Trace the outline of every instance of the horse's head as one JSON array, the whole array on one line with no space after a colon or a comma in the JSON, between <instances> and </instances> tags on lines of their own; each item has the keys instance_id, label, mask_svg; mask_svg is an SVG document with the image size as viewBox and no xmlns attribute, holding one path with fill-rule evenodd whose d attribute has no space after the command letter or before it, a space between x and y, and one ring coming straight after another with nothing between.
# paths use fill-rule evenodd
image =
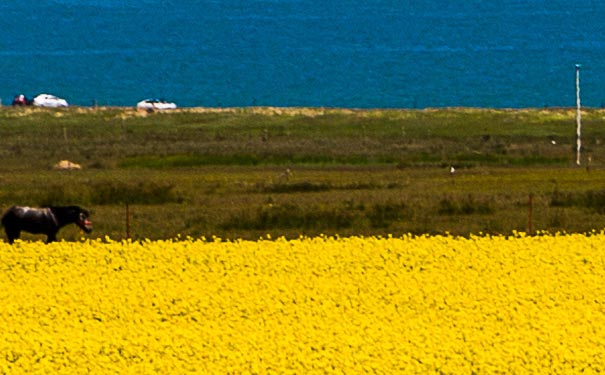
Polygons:
<instances>
[{"instance_id":1,"label":"horse's head","mask_svg":"<svg viewBox=\"0 0 605 375\"><path fill-rule=\"evenodd\" d=\"M81 229L87 233L91 232L93 228L92 223L89 218L89 211L88 211L84 209L80 209L78 220L77 219L76 223Z\"/></svg>"}]
</instances>

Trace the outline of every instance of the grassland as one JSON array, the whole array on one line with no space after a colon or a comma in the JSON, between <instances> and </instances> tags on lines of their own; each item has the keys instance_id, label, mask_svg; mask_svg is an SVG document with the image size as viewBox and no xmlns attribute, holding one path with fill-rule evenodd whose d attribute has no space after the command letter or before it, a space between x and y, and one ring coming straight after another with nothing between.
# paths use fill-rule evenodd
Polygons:
<instances>
[{"instance_id":1,"label":"grassland","mask_svg":"<svg viewBox=\"0 0 605 375\"><path fill-rule=\"evenodd\" d=\"M575 111L568 109L487 110L475 109L397 110L348 110L317 108L291 108L190 109L167 113L147 113L124 108L74 108L59 110L3 107L0 111L0 209L14 205L79 204L92 210L95 227L94 237L124 238L126 234L126 203L130 211L130 235L134 238L162 239L182 236L256 239L267 235L294 238L303 235L397 235L405 233L506 233L529 230L529 199L532 195L531 230L584 232L605 227L605 110L588 109L583 112L583 166L575 166ZM80 171L55 171L51 166L64 158L83 165ZM82 235L75 228L64 228L59 237L74 240Z\"/></svg>"}]
</instances>

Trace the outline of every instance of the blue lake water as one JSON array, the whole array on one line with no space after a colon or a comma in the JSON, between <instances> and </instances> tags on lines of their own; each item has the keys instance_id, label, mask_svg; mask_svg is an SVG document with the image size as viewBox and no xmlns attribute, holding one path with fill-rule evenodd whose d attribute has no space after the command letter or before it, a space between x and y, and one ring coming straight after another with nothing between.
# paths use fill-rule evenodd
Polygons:
<instances>
[{"instance_id":1,"label":"blue lake water","mask_svg":"<svg viewBox=\"0 0 605 375\"><path fill-rule=\"evenodd\" d=\"M510 107L575 106L575 63L581 63L581 90L583 105L597 107L605 106L605 2L600 0L421 0L179 0L22 0L0 2L0 97L5 105L19 92L31 96L42 92L56 94L77 105L133 105L139 100L150 97L165 97L182 106L313 106L379 108L415 108L451 106Z\"/></svg>"}]
</instances>

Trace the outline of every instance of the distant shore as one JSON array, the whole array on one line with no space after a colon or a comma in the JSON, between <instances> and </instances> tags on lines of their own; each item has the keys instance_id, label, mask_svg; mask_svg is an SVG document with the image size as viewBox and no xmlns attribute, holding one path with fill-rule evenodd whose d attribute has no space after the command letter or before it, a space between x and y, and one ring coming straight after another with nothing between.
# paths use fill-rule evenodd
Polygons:
<instances>
[{"instance_id":1,"label":"distant shore","mask_svg":"<svg viewBox=\"0 0 605 375\"><path fill-rule=\"evenodd\" d=\"M351 108L329 107L288 107L266 106L224 107L181 107L169 110L149 110L141 109L131 106L71 106L67 108L47 108L31 106L23 107L15 107L8 105L2 105L0 110L10 110L24 114L48 111L72 111L76 113L83 113L99 111L124 111L126 115L143 117L152 113L168 114L173 113L236 113L256 114L265 116L270 115L304 116L313 117L333 114L346 115L368 115L384 113L413 113L422 112L427 113L450 112L470 114L475 113L516 113L551 114L555 113L567 116L573 116L577 110L573 107L497 108L463 107L432 107L419 109L407 108ZM585 107L582 111L605 114L605 108Z\"/></svg>"}]
</instances>

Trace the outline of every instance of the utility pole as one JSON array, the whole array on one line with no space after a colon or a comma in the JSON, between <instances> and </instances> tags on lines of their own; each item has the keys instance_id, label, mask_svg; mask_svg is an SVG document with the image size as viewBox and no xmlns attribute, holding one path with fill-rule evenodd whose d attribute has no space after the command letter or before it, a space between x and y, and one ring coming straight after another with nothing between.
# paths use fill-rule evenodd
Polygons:
<instances>
[{"instance_id":1,"label":"utility pole","mask_svg":"<svg viewBox=\"0 0 605 375\"><path fill-rule=\"evenodd\" d=\"M577 105L576 118L576 123L577 127L576 132L577 137L576 158L576 164L579 165L581 164L581 112L580 89L580 70L581 64L576 64L576 101Z\"/></svg>"}]
</instances>

